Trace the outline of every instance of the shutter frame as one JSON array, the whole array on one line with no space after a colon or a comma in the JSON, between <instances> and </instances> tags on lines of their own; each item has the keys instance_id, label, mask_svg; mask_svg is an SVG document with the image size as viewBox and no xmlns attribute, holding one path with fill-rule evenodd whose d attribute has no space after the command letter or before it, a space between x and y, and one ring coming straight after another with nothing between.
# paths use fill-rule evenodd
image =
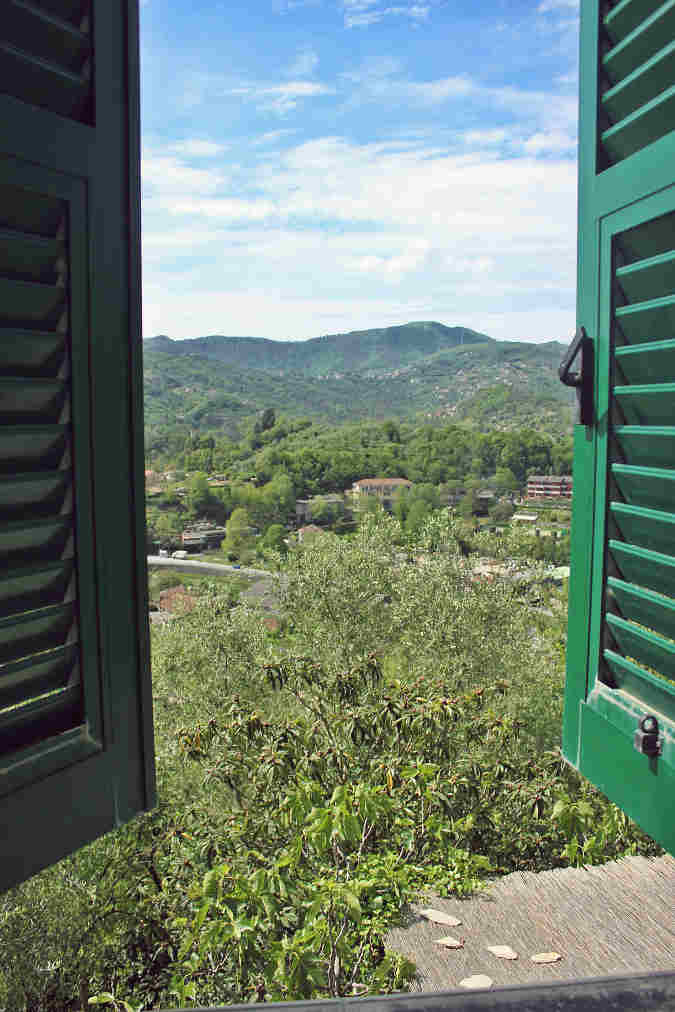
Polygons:
<instances>
[{"instance_id":1,"label":"shutter frame","mask_svg":"<svg viewBox=\"0 0 675 1012\"><path fill-rule=\"evenodd\" d=\"M140 273L140 182L138 0L93 0L92 41L96 56L92 116L79 120L1 92L0 185L3 173L19 172L23 186L65 194L70 213L71 332L84 335L83 353L72 357L73 422L72 433L75 468L76 564L78 578L85 721L0 757L0 890L5 890L156 803L145 550ZM16 330L18 343L0 345L0 381L16 372L18 358L25 374L39 377L63 344L58 334ZM0 481L12 473L12 457L22 445L22 432L0 417ZM11 631L0 624L0 649L13 664ZM46 448L57 447L64 433L54 426L40 436ZM57 14L67 0L30 0ZM20 535L0 523L0 548ZM59 601L52 606L58 636L63 634ZM45 539L59 536L44 520ZM21 661L9 673L21 679ZM22 625L30 631L30 615Z\"/></svg>"}]
</instances>

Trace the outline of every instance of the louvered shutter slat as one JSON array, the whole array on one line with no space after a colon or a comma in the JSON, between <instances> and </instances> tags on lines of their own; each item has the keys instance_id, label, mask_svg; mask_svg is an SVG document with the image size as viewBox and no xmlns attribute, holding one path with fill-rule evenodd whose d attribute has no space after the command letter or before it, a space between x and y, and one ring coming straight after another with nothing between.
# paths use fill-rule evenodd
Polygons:
<instances>
[{"instance_id":1,"label":"louvered shutter slat","mask_svg":"<svg viewBox=\"0 0 675 1012\"><path fill-rule=\"evenodd\" d=\"M4 274L7 270L18 271L19 276L26 280L43 281L51 284L58 279L60 271L65 267L65 260L59 267L59 255L65 254L65 245L62 239L17 232L16 230L0 229L0 274Z\"/></svg>"},{"instance_id":2,"label":"louvered shutter slat","mask_svg":"<svg viewBox=\"0 0 675 1012\"><path fill-rule=\"evenodd\" d=\"M0 90L28 103L44 107L53 112L85 122L92 120L93 96L91 68L93 60L91 33L90 2L74 4L40 0L30 3L23 0L6 0L7 9L0 24Z\"/></svg>"},{"instance_id":3,"label":"louvered shutter slat","mask_svg":"<svg viewBox=\"0 0 675 1012\"><path fill-rule=\"evenodd\" d=\"M648 628L653 629L670 639L675 640L675 601L663 595L636 585L628 583L615 577L609 577L607 581L608 590L618 602L619 609L624 613L631 614L635 621Z\"/></svg>"},{"instance_id":4,"label":"louvered shutter slat","mask_svg":"<svg viewBox=\"0 0 675 1012\"><path fill-rule=\"evenodd\" d=\"M70 558L63 561L22 567L6 571L0 584L0 617L15 615L18 619L27 612L31 612L38 608L61 603L74 596L73 581L75 573L74 559ZM2 680L2 671L0 667L0 684Z\"/></svg>"},{"instance_id":5,"label":"louvered shutter slat","mask_svg":"<svg viewBox=\"0 0 675 1012\"><path fill-rule=\"evenodd\" d=\"M20 704L25 707L26 699L36 699L50 692L55 693L54 701L56 705L60 706L59 692L67 688L74 689L74 685L69 685L78 663L79 653L77 645L73 644L42 651L33 657L13 663L6 664L0 684L0 715L5 708ZM8 719L7 726L11 723L12 709L6 709L6 715ZM45 699L44 706L49 706Z\"/></svg>"},{"instance_id":6,"label":"louvered shutter slat","mask_svg":"<svg viewBox=\"0 0 675 1012\"><path fill-rule=\"evenodd\" d=\"M661 7L663 0L621 0L603 17L603 23L609 39L616 42L628 35L647 17L651 15Z\"/></svg>"},{"instance_id":7,"label":"louvered shutter slat","mask_svg":"<svg viewBox=\"0 0 675 1012\"><path fill-rule=\"evenodd\" d=\"M6 751L10 752L19 748L25 749L39 744L46 736L53 737L63 734L77 725L81 717L81 703L80 674L77 662L71 667L65 666L60 676L60 681L66 680L70 683L54 690L45 690L45 695L32 700L25 706L15 709L0 710L0 738ZM36 684L41 674L38 664L32 674ZM45 665L45 674L51 670L50 665Z\"/></svg>"},{"instance_id":8,"label":"louvered shutter slat","mask_svg":"<svg viewBox=\"0 0 675 1012\"><path fill-rule=\"evenodd\" d=\"M20 466L25 471L51 469L56 468L67 456L69 429L67 425L3 427L0 431L0 476L4 473L16 473Z\"/></svg>"},{"instance_id":9,"label":"louvered shutter slat","mask_svg":"<svg viewBox=\"0 0 675 1012\"><path fill-rule=\"evenodd\" d=\"M0 90L35 105L45 105L51 110L62 115L87 121L86 111L89 105L91 85L87 76L70 72L65 69L35 57L8 44L3 43L0 38ZM47 102L46 95L50 96Z\"/></svg>"},{"instance_id":10,"label":"louvered shutter slat","mask_svg":"<svg viewBox=\"0 0 675 1012\"><path fill-rule=\"evenodd\" d=\"M603 659L607 665L616 684L623 691L629 695L635 695L647 710L655 710L662 714L665 708L671 711L675 702L675 688L661 677L653 675L648 669L636 663L631 659L607 648L603 653Z\"/></svg>"},{"instance_id":11,"label":"louvered shutter slat","mask_svg":"<svg viewBox=\"0 0 675 1012\"><path fill-rule=\"evenodd\" d=\"M64 293L60 286L5 278L0 277L0 324L13 321L22 326L29 326L34 323L50 326L56 324L64 308Z\"/></svg>"},{"instance_id":12,"label":"louvered shutter slat","mask_svg":"<svg viewBox=\"0 0 675 1012\"><path fill-rule=\"evenodd\" d=\"M675 559L671 555L644 548L640 548L627 542L610 539L608 545L613 561L625 580L635 585L635 588L649 588L658 593L675 598Z\"/></svg>"},{"instance_id":13,"label":"louvered shutter slat","mask_svg":"<svg viewBox=\"0 0 675 1012\"><path fill-rule=\"evenodd\" d=\"M6 41L16 47L47 59L58 53L61 64L66 69L77 72L91 56L91 44L89 34L81 31L73 23L58 16L41 5L29 3L24 0L9 0L11 7L11 15L7 20L3 34Z\"/></svg>"},{"instance_id":14,"label":"louvered shutter slat","mask_svg":"<svg viewBox=\"0 0 675 1012\"><path fill-rule=\"evenodd\" d=\"M65 381L36 379L29 377L13 378L3 376L0 380L0 420L9 425L21 425L32 421L39 425L50 424L63 424L69 420L69 410L70 406L68 385Z\"/></svg>"},{"instance_id":15,"label":"louvered shutter slat","mask_svg":"<svg viewBox=\"0 0 675 1012\"><path fill-rule=\"evenodd\" d=\"M614 427L612 434L617 444L617 457L622 460L629 459L642 466L668 467L675 458L675 427L653 425L646 429L638 425L622 425Z\"/></svg>"},{"instance_id":16,"label":"louvered shutter slat","mask_svg":"<svg viewBox=\"0 0 675 1012\"><path fill-rule=\"evenodd\" d=\"M641 259L618 268L616 272L617 284L620 288L631 301L647 300L658 297L663 291L675 288L675 254L671 249L661 254L645 259Z\"/></svg>"},{"instance_id":17,"label":"louvered shutter slat","mask_svg":"<svg viewBox=\"0 0 675 1012\"><path fill-rule=\"evenodd\" d=\"M610 532L634 546L638 546L669 555L668 549L672 548L675 535L675 515L669 512L630 505L619 502L611 502L610 507L609 520Z\"/></svg>"},{"instance_id":18,"label":"louvered shutter slat","mask_svg":"<svg viewBox=\"0 0 675 1012\"><path fill-rule=\"evenodd\" d=\"M668 425L673 419L673 404L675 396L675 383L648 384L614 387L614 394L615 405L621 413L623 421L627 424L647 424L659 426Z\"/></svg>"},{"instance_id":19,"label":"louvered shutter slat","mask_svg":"<svg viewBox=\"0 0 675 1012\"><path fill-rule=\"evenodd\" d=\"M613 636L625 657L633 658L646 667L656 670L667 679L675 679L675 645L652 631L641 627L635 623L631 608L628 609L632 621L628 621L610 613L607 620Z\"/></svg>"},{"instance_id":20,"label":"louvered shutter slat","mask_svg":"<svg viewBox=\"0 0 675 1012\"><path fill-rule=\"evenodd\" d=\"M45 520L35 521L29 526L23 521L13 524L3 524L0 528L0 568L6 572L21 565L30 565L40 560L50 563L72 557L73 553L73 540L74 518L73 513L65 513L55 517L50 517Z\"/></svg>"},{"instance_id":21,"label":"louvered shutter slat","mask_svg":"<svg viewBox=\"0 0 675 1012\"><path fill-rule=\"evenodd\" d=\"M53 648L54 644L63 645L70 634L76 614L74 601L8 619L0 620L0 663L8 663L38 653L43 649Z\"/></svg>"},{"instance_id":22,"label":"louvered shutter slat","mask_svg":"<svg viewBox=\"0 0 675 1012\"><path fill-rule=\"evenodd\" d=\"M82 27L82 22L88 20L91 10L91 5L89 0L39 0L39 7L46 12L50 13L63 20L67 21L76 26ZM32 0L34 6L36 0Z\"/></svg>"},{"instance_id":23,"label":"louvered shutter slat","mask_svg":"<svg viewBox=\"0 0 675 1012\"><path fill-rule=\"evenodd\" d=\"M620 464L611 465L611 476L623 501L629 504L638 504L659 510L669 510L675 503L675 473L671 470Z\"/></svg>"},{"instance_id":24,"label":"louvered shutter slat","mask_svg":"<svg viewBox=\"0 0 675 1012\"><path fill-rule=\"evenodd\" d=\"M636 0L615 5L602 20L601 44L604 51L600 63L600 109L601 113L598 152L600 167L616 164L662 137L670 130L675 111L675 0L657 4L649 0Z\"/></svg>"},{"instance_id":25,"label":"louvered shutter slat","mask_svg":"<svg viewBox=\"0 0 675 1012\"><path fill-rule=\"evenodd\" d=\"M660 380L675 381L675 340L656 341L637 346L627 346L615 350L615 360L624 380L632 386L659 382Z\"/></svg>"},{"instance_id":26,"label":"louvered shutter slat","mask_svg":"<svg viewBox=\"0 0 675 1012\"><path fill-rule=\"evenodd\" d=\"M642 4L642 17L632 30L628 31L619 41L606 52L602 60L602 69L613 82L625 77L645 63L661 49L665 39L671 38L675 29L675 0L668 0L649 15L644 14L645 8Z\"/></svg>"},{"instance_id":27,"label":"louvered shutter slat","mask_svg":"<svg viewBox=\"0 0 675 1012\"><path fill-rule=\"evenodd\" d=\"M613 162L618 162L648 145L663 135L663 123L672 120L675 110L675 86L647 102L613 126L602 133L601 140L604 150Z\"/></svg>"},{"instance_id":28,"label":"louvered shutter slat","mask_svg":"<svg viewBox=\"0 0 675 1012\"><path fill-rule=\"evenodd\" d=\"M632 343L660 339L667 339L675 330L675 296L669 295L659 298L654 298L629 305L619 306L614 313L619 332L628 343Z\"/></svg>"},{"instance_id":29,"label":"louvered shutter slat","mask_svg":"<svg viewBox=\"0 0 675 1012\"><path fill-rule=\"evenodd\" d=\"M63 507L70 499L74 474L70 471L54 471L39 475L31 473L26 475L17 475L13 478L0 481L0 521L10 522L19 518L28 519L32 517L51 516L62 511Z\"/></svg>"},{"instance_id":30,"label":"louvered shutter slat","mask_svg":"<svg viewBox=\"0 0 675 1012\"><path fill-rule=\"evenodd\" d=\"M602 110L616 122L627 117L671 89L673 78L673 62L675 58L675 43L669 42L667 44L636 69L626 76L617 84L607 90L602 97Z\"/></svg>"},{"instance_id":31,"label":"louvered shutter slat","mask_svg":"<svg viewBox=\"0 0 675 1012\"><path fill-rule=\"evenodd\" d=\"M0 328L0 377L20 375L34 377L55 376L59 375L67 352L67 339L64 333L39 333L33 330ZM2 408L2 400L0 400L0 411Z\"/></svg>"}]
</instances>

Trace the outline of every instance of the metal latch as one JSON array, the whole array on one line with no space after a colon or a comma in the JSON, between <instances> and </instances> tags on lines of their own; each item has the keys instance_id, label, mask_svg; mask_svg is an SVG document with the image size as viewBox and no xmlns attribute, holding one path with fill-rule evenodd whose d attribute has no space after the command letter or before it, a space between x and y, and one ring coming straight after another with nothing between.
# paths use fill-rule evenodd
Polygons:
<instances>
[{"instance_id":1,"label":"metal latch","mask_svg":"<svg viewBox=\"0 0 675 1012\"><path fill-rule=\"evenodd\" d=\"M559 367L559 377L562 383L576 389L578 404L578 420L584 425L593 424L593 343L586 333L585 328L581 327L577 331L575 336ZM578 356L580 357L580 369L577 373L571 368Z\"/></svg>"},{"instance_id":2,"label":"metal latch","mask_svg":"<svg viewBox=\"0 0 675 1012\"><path fill-rule=\"evenodd\" d=\"M634 748L642 754L652 757L660 756L661 750L661 738L659 734L659 726L656 717L652 715L646 715L640 721L638 727L634 734Z\"/></svg>"}]
</instances>

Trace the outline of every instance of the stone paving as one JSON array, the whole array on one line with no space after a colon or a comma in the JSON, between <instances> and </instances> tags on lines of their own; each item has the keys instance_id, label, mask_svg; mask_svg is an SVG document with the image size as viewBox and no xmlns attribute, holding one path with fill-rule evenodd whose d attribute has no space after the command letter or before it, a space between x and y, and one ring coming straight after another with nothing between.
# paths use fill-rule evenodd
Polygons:
<instances>
[{"instance_id":1,"label":"stone paving","mask_svg":"<svg viewBox=\"0 0 675 1012\"><path fill-rule=\"evenodd\" d=\"M562 869L538 873L514 873L494 882L488 889L467 900L427 897L425 902L411 909L406 925L392 930L385 939L386 948L407 956L417 965L416 991L435 992L456 988L465 979L481 974L496 986L517 985L624 974L675 970L675 858L667 856L653 859L633 857L586 869ZM430 907L462 923L434 923L420 912ZM487 947L508 946L519 958L500 958ZM552 953L561 957L553 962L532 962L532 955ZM451 935L461 946L452 948L437 944L437 940Z\"/></svg>"}]
</instances>

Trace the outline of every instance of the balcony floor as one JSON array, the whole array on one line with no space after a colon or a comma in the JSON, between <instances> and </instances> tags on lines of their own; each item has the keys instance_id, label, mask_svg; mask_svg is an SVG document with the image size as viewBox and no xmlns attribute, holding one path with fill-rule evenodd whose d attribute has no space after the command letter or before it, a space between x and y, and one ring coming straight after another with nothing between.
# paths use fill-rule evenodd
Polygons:
<instances>
[{"instance_id":1,"label":"balcony floor","mask_svg":"<svg viewBox=\"0 0 675 1012\"><path fill-rule=\"evenodd\" d=\"M456 988L463 979L476 974L488 975L496 986L517 986L566 980L675 970L675 857L649 858L633 857L586 869L561 869L539 873L514 873L496 881L486 892L468 900L429 898L428 902L412 910L408 926L391 930L385 941L386 947L411 958L418 967L417 992L439 992ZM418 913L425 907L433 907L462 920L458 928L431 923ZM520 958L510 961L493 956L486 946L509 945ZM533 954L554 951L562 955L558 963L539 965L530 961ZM446 935L465 940L463 948L450 950L433 943Z\"/></svg>"}]
</instances>

